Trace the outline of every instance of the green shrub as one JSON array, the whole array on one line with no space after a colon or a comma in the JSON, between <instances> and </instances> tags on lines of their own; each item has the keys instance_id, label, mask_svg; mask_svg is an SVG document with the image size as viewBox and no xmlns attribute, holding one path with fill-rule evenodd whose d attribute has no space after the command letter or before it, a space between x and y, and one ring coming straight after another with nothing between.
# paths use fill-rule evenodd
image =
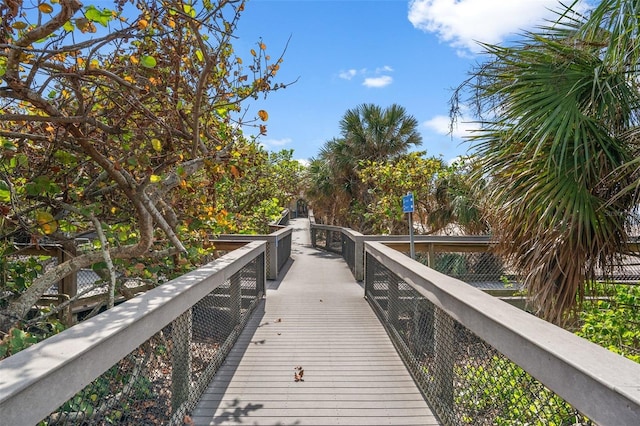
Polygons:
<instances>
[{"instance_id":1,"label":"green shrub","mask_svg":"<svg viewBox=\"0 0 640 426\"><path fill-rule=\"evenodd\" d=\"M640 362L640 286L634 285L612 284L599 284L594 287L593 295L584 302L583 307L579 315L579 329L574 333L588 340L626 357L636 362Z\"/></svg>"},{"instance_id":2,"label":"green shrub","mask_svg":"<svg viewBox=\"0 0 640 426\"><path fill-rule=\"evenodd\" d=\"M562 426L576 424L576 413L571 406L541 384L519 367L504 357L495 355L491 358L479 359L470 359L464 368L457 367L456 376L460 378L461 382L455 397L456 406L460 413L464 424L490 424L500 426L523 426L527 425L546 426Z\"/></svg>"}]
</instances>

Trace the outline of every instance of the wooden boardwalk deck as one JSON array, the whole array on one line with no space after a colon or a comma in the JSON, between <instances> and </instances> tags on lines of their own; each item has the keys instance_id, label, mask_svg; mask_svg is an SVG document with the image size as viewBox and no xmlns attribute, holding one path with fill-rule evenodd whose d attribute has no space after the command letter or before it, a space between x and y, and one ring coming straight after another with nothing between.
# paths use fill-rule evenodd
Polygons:
<instances>
[{"instance_id":1,"label":"wooden boardwalk deck","mask_svg":"<svg viewBox=\"0 0 640 426\"><path fill-rule=\"evenodd\" d=\"M282 280L269 283L266 300L254 315L192 415L195 425L440 425L426 403L377 318L363 297L363 289L353 278L345 262L339 257L312 249L309 245L307 219L293 220L294 229L290 268ZM294 381L294 374L298 365L304 369L303 381Z\"/></svg>"}]
</instances>

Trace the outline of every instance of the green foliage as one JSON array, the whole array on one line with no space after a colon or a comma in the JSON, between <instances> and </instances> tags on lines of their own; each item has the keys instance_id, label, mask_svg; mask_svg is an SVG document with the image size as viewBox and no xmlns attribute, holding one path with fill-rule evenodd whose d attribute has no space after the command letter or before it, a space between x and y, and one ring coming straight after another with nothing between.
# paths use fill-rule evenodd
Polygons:
<instances>
[{"instance_id":1,"label":"green foliage","mask_svg":"<svg viewBox=\"0 0 640 426\"><path fill-rule=\"evenodd\" d=\"M579 315L580 327L575 333L582 337L636 362L640 362L640 286L634 285L612 284L601 284L595 286L595 292L584 303Z\"/></svg>"},{"instance_id":2,"label":"green foliage","mask_svg":"<svg viewBox=\"0 0 640 426\"><path fill-rule=\"evenodd\" d=\"M370 225L372 233L392 234L407 233L407 223L406 216L402 211L402 197L409 192L414 193L415 205L414 217L417 222L424 223L427 216L433 208L433 196L436 177L445 168L441 159L432 157L426 157L426 152L411 152L387 161L377 161L365 160L360 163L359 178L369 189L365 215Z\"/></svg>"},{"instance_id":3,"label":"green foliage","mask_svg":"<svg viewBox=\"0 0 640 426\"><path fill-rule=\"evenodd\" d=\"M130 408L131 402L135 401L148 400L154 397L153 384L149 379L135 370L135 376L130 372L121 370L121 364L114 366L69 400L58 411L62 413L72 413L79 412L89 419L98 414L103 416L108 424L118 424L120 419L125 415ZM122 399L117 409L109 410L103 414L97 412L105 400L118 394L126 387L130 387L129 399Z\"/></svg>"},{"instance_id":4,"label":"green foliage","mask_svg":"<svg viewBox=\"0 0 640 426\"><path fill-rule=\"evenodd\" d=\"M560 324L584 292L583 283L596 279L598 269L609 270L615 263L624 243L637 206L638 162L637 136L639 99L637 57L638 3L617 0L599 2L591 15L583 15L572 9L575 4L561 5L555 22L523 35L521 42L502 46L484 45L488 60L477 66L471 79L461 86L468 89L479 120L478 129L471 138L481 166L475 174L478 180L485 179L487 184L486 199L490 205L492 233L497 241L496 250L514 261L514 266L523 277L537 313L547 320ZM458 111L457 93L454 97L452 111Z\"/></svg>"},{"instance_id":5,"label":"green foliage","mask_svg":"<svg viewBox=\"0 0 640 426\"><path fill-rule=\"evenodd\" d=\"M273 213L273 197L286 203L288 186L272 176L267 152L258 153L257 143L248 143L242 134L245 125L256 125L264 133L268 113L261 110L256 117L245 117L243 103L287 86L275 81L282 58L272 61L261 39L255 50L235 51L233 45L237 25L246 3L232 0L196 2L165 1L116 2L107 8L71 1L16 3L0 8L6 50L0 59L0 81L5 90L0 93L0 170L0 239L28 244L67 244L75 238L98 234L96 227L102 228L108 244L87 244L75 257L74 268L88 268L108 250L120 276L160 281L199 265L213 249L208 242L209 234L263 226L256 218ZM60 264L39 272L38 265L11 266L5 261L2 295L10 293L0 306L0 333L16 326L63 273L74 273ZM278 188L267 197L265 191Z\"/></svg>"},{"instance_id":6,"label":"green foliage","mask_svg":"<svg viewBox=\"0 0 640 426\"><path fill-rule=\"evenodd\" d=\"M488 360L469 359L464 367L456 367L456 375L460 375L462 382L459 393L455 395L455 401L461 409L463 420L466 424L523 425L570 425L579 420L571 406L539 383L520 368L504 357L494 356ZM636 362L640 362L640 286L604 283L595 283L591 286L592 292L585 301L579 314L579 326L575 334Z\"/></svg>"},{"instance_id":7,"label":"green foliage","mask_svg":"<svg viewBox=\"0 0 640 426\"><path fill-rule=\"evenodd\" d=\"M439 171L434 184L435 188L432 192L432 207L428 213L426 221L432 229L437 230L446 229L449 225L454 225L464 233L473 235L482 234L489 234L490 229L485 208L484 193L485 187L484 180L479 178L474 172L477 167L477 158L472 156L461 158Z\"/></svg>"},{"instance_id":8,"label":"green foliage","mask_svg":"<svg viewBox=\"0 0 640 426\"><path fill-rule=\"evenodd\" d=\"M215 206L210 206L207 217L200 218L206 223L210 223L216 234L229 233L265 234L269 232L268 223L280 216L284 207L299 196L304 182L305 168L301 163L293 159L293 150L287 150L268 153L257 144L252 142L246 142L243 147L244 155L234 158L226 170L221 168L218 178L209 188L216 202Z\"/></svg>"},{"instance_id":9,"label":"green foliage","mask_svg":"<svg viewBox=\"0 0 640 426\"><path fill-rule=\"evenodd\" d=\"M43 272L43 264L50 258L47 256L32 256L26 257L10 256L11 251L8 247L5 252L4 256L0 256L0 269L4 272L0 276L0 289L16 294L20 293L30 286L32 281Z\"/></svg>"},{"instance_id":10,"label":"green foliage","mask_svg":"<svg viewBox=\"0 0 640 426\"><path fill-rule=\"evenodd\" d=\"M383 164L407 154L410 149L420 145L422 141L417 129L418 121L412 116L408 115L404 108L395 104L385 109L373 104L363 104L347 111L340 121L341 137L326 141L317 158L312 160L308 197L318 220L325 220L330 224L350 227L364 233L371 233L372 229L380 225L375 223L376 215L372 214L366 215L368 206L373 202L371 192L372 186L362 182L360 174L368 161Z\"/></svg>"},{"instance_id":11,"label":"green foliage","mask_svg":"<svg viewBox=\"0 0 640 426\"><path fill-rule=\"evenodd\" d=\"M12 355L38 342L38 339L29 333L13 327L1 342L0 340L0 358Z\"/></svg>"},{"instance_id":12,"label":"green foliage","mask_svg":"<svg viewBox=\"0 0 640 426\"><path fill-rule=\"evenodd\" d=\"M456 366L456 375L461 377L461 386L454 398L464 424L490 424L500 426L565 426L575 424L577 420L575 412L570 405L538 382L516 365L504 357L495 356L485 360L470 359L464 368Z\"/></svg>"},{"instance_id":13,"label":"green foliage","mask_svg":"<svg viewBox=\"0 0 640 426\"><path fill-rule=\"evenodd\" d=\"M45 322L41 322L38 326L33 326L27 331L21 329L17 327L11 328L7 334L0 340L0 359L13 355L51 336L59 333L65 329L64 325L55 319L50 319Z\"/></svg>"},{"instance_id":14,"label":"green foliage","mask_svg":"<svg viewBox=\"0 0 640 426\"><path fill-rule=\"evenodd\" d=\"M466 274L468 270L467 262L465 256L457 253L440 253L436 258L435 262L434 269L445 274L452 276L462 276Z\"/></svg>"}]
</instances>

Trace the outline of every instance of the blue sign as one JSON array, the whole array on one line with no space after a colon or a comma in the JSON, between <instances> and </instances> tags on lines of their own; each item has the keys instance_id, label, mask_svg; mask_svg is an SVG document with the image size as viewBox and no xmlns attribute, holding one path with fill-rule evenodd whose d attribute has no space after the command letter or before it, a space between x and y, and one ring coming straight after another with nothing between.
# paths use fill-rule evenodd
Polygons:
<instances>
[{"instance_id":1,"label":"blue sign","mask_svg":"<svg viewBox=\"0 0 640 426\"><path fill-rule=\"evenodd\" d=\"M403 213L413 213L414 211L414 198L412 193L408 193L405 197L404 195L402 199L403 209Z\"/></svg>"}]
</instances>

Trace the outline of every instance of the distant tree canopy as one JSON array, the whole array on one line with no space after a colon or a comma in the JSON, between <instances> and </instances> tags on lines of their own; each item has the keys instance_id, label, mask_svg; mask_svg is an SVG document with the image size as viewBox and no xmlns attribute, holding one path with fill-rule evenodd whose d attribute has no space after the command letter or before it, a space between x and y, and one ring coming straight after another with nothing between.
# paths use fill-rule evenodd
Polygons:
<instances>
[{"instance_id":1,"label":"distant tree canopy","mask_svg":"<svg viewBox=\"0 0 640 426\"><path fill-rule=\"evenodd\" d=\"M417 119L407 114L405 109L395 104L385 109L371 104L364 104L346 112L340 122L341 136L326 142L317 157L312 160L308 170L307 194L317 218L329 224L350 227L366 234L404 234L408 232L406 215L402 211L402 197L411 191L416 201L414 218L418 232L426 234L448 232L475 234L483 234L489 231L482 204L482 194L477 192L478 187L471 179L471 172L476 162L471 156L447 166L441 158L427 156L425 151L411 151L422 143L421 137L417 129Z\"/></svg>"},{"instance_id":2,"label":"distant tree canopy","mask_svg":"<svg viewBox=\"0 0 640 426\"><path fill-rule=\"evenodd\" d=\"M416 224L420 224L422 233L427 233L435 231L428 222L429 213L433 210L434 194L437 176L445 167L441 159L425 157L426 152L412 152L397 157L388 161L363 161L359 176L362 182L367 186L370 199L364 216L371 227L371 234L408 234L408 224L406 216L402 211L402 197L409 192L413 192L415 203L414 220Z\"/></svg>"},{"instance_id":3,"label":"distant tree canopy","mask_svg":"<svg viewBox=\"0 0 640 426\"><path fill-rule=\"evenodd\" d=\"M310 181L309 198L318 217L324 217L331 223L350 227L365 233L372 231L374 226L365 214L367 206L372 198L367 185L361 180L359 173L362 169L365 161L385 162L395 159L421 144L422 140L417 128L418 122L413 116L408 115L404 108L396 104L384 109L374 104L362 104L346 112L340 122L341 137L327 141L316 158L312 159L309 171Z\"/></svg>"},{"instance_id":4,"label":"distant tree canopy","mask_svg":"<svg viewBox=\"0 0 640 426\"><path fill-rule=\"evenodd\" d=\"M76 0L45 2L4 1L0 7L0 182L0 248L5 259L21 249L17 242L38 245L46 244L73 245L76 235L95 234L94 247L51 269L23 275L23 280L4 282L11 295L0 302L0 332L19 323L47 289L63 277L83 267L100 264L114 275L114 264L130 258L177 271L186 263L194 265L207 250L207 234L244 227L241 217L253 217L247 206L261 206L267 214L273 211L273 200L290 189L270 194L264 206L267 186L236 192L237 182L245 177L273 173L266 165L290 167L290 154L271 159L242 135L242 126L255 125L264 133L268 112L259 110L257 117L245 117L243 104L287 85L274 82L283 58L270 58L261 39L250 52L236 52L233 47L234 31L246 4L239 0L204 1L200 6L176 0L113 1L112 8L82 4Z\"/></svg>"}]
</instances>

